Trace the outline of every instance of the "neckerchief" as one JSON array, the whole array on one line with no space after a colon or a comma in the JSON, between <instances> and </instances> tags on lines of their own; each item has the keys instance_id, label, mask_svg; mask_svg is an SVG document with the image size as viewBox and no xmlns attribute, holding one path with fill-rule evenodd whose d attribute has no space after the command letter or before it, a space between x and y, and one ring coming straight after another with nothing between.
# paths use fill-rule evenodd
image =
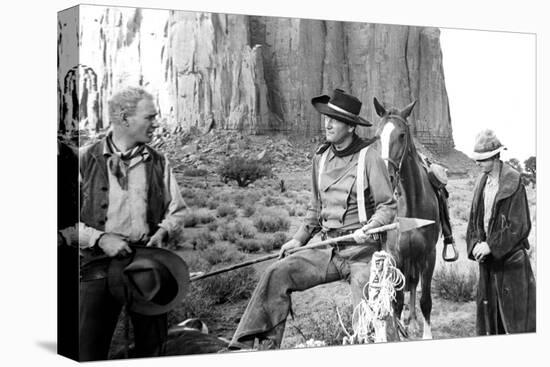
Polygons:
<instances>
[{"instance_id":1,"label":"neckerchief","mask_svg":"<svg viewBox=\"0 0 550 367\"><path fill-rule=\"evenodd\" d=\"M144 154L145 144L140 144L128 151L124 153L120 152L113 142L110 135L107 138L107 144L112 154L111 155L108 160L108 164L109 168L113 174L116 178L120 186L124 190L128 190L128 172L130 164L132 159Z\"/></svg>"},{"instance_id":2,"label":"neckerchief","mask_svg":"<svg viewBox=\"0 0 550 367\"><path fill-rule=\"evenodd\" d=\"M358 152L362 149L371 144L375 139L364 139L360 138L357 134L353 133L352 141L349 146L342 150L337 150L333 144L329 142L325 142L317 151L317 154L321 154L330 147L335 156L339 157L343 157L351 155Z\"/></svg>"}]
</instances>

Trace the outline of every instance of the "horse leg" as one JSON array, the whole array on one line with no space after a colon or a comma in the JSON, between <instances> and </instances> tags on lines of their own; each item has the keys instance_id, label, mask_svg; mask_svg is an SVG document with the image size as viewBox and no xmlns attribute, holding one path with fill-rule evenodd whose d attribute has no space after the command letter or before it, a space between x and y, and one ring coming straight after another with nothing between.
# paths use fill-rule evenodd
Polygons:
<instances>
[{"instance_id":1,"label":"horse leg","mask_svg":"<svg viewBox=\"0 0 550 367\"><path fill-rule=\"evenodd\" d=\"M435 265L435 253L428 261L428 265L422 274L421 287L421 294L420 305L423 317L423 339L432 339L431 324L430 316L432 308L431 285L432 277Z\"/></svg>"},{"instance_id":2,"label":"horse leg","mask_svg":"<svg viewBox=\"0 0 550 367\"><path fill-rule=\"evenodd\" d=\"M394 304L394 310L397 318L401 320L402 313L404 305L404 291L402 290L396 292L396 298Z\"/></svg>"},{"instance_id":3,"label":"horse leg","mask_svg":"<svg viewBox=\"0 0 550 367\"><path fill-rule=\"evenodd\" d=\"M417 285L417 281L415 284L411 284L410 292L409 307L409 328L411 331L411 335L416 333L419 329L419 325L417 320L416 311L416 297Z\"/></svg>"}]
</instances>

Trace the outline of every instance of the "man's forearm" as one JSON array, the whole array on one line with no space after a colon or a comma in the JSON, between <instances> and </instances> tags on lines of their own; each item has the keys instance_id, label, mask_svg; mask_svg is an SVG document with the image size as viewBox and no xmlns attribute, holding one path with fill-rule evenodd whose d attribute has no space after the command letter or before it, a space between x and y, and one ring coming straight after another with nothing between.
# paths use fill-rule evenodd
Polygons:
<instances>
[{"instance_id":1,"label":"man's forearm","mask_svg":"<svg viewBox=\"0 0 550 367\"><path fill-rule=\"evenodd\" d=\"M165 189L165 196L168 202L165 216L159 225L159 226L167 231L170 238L183 224L183 218L184 212L187 206L182 197L180 189L168 164L167 164L165 168L166 173L164 179Z\"/></svg>"}]
</instances>

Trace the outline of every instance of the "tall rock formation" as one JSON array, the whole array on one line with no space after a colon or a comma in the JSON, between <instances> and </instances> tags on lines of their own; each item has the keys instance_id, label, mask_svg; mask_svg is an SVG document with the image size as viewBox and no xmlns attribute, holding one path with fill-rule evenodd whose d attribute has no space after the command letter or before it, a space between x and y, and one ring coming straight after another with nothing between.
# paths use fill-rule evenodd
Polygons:
<instances>
[{"instance_id":1,"label":"tall rock formation","mask_svg":"<svg viewBox=\"0 0 550 367\"><path fill-rule=\"evenodd\" d=\"M310 105L311 98L339 87L359 97L364 104L361 115L375 124L374 128L361 128L359 134L373 136L378 120L372 102L374 96L388 105L402 107L417 99L417 105L410 120L413 133L433 150L444 152L454 146L439 41L439 29L432 28L330 21L144 9L112 8L83 5L80 9L78 39L80 65L72 65L74 74L88 79L74 83L72 97L67 96L66 75L70 70L60 68L61 111L68 108L64 100L81 106L70 107L76 111L86 111L86 119L80 114L64 114L65 125L100 130L108 125L107 99L123 85L142 85L154 95L160 112L160 120L167 124L201 128L215 124L218 128L234 129L253 134L277 131L295 135L312 136L322 131L322 118ZM59 53L62 60L67 50L66 46ZM67 29L60 26L62 39Z\"/></svg>"}]
</instances>

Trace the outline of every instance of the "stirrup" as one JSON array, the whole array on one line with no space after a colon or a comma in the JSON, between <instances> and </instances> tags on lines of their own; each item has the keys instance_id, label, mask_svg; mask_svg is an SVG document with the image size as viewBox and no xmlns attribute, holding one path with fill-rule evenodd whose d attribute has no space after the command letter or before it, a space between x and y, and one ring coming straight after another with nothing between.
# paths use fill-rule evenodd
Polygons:
<instances>
[{"instance_id":1,"label":"stirrup","mask_svg":"<svg viewBox=\"0 0 550 367\"><path fill-rule=\"evenodd\" d=\"M444 240L442 255L443 260L447 262L452 262L456 261L459 257L459 254L457 250L454 241L451 237L452 242L448 243ZM452 246L453 256L450 256L449 251L449 245L451 245Z\"/></svg>"}]
</instances>

